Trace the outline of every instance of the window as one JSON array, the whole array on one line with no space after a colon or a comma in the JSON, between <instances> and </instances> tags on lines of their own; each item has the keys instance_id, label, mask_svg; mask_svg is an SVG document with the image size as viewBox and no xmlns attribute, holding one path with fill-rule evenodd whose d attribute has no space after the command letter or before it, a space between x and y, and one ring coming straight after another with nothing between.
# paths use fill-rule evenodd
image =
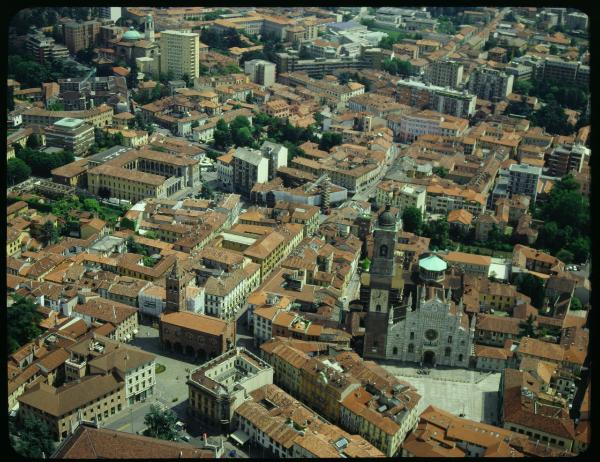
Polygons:
<instances>
[{"instance_id":1,"label":"window","mask_svg":"<svg viewBox=\"0 0 600 462\"><path fill-rule=\"evenodd\" d=\"M414 346L412 343L408 345L408 353L414 353Z\"/></svg>"},{"instance_id":2,"label":"window","mask_svg":"<svg viewBox=\"0 0 600 462\"><path fill-rule=\"evenodd\" d=\"M448 343L452 343L452 336L449 336L448 339Z\"/></svg>"},{"instance_id":3,"label":"window","mask_svg":"<svg viewBox=\"0 0 600 462\"><path fill-rule=\"evenodd\" d=\"M399 348L395 347L393 349L393 355L397 355L398 353L398 349Z\"/></svg>"},{"instance_id":4,"label":"window","mask_svg":"<svg viewBox=\"0 0 600 462\"><path fill-rule=\"evenodd\" d=\"M450 347L446 347L445 350L445 357L450 357L451 353L451 349Z\"/></svg>"},{"instance_id":5,"label":"window","mask_svg":"<svg viewBox=\"0 0 600 462\"><path fill-rule=\"evenodd\" d=\"M376 312L381 312L381 306L379 303L376 307Z\"/></svg>"},{"instance_id":6,"label":"window","mask_svg":"<svg viewBox=\"0 0 600 462\"><path fill-rule=\"evenodd\" d=\"M463 356L461 353L458 358L458 361L461 362L463 361Z\"/></svg>"},{"instance_id":7,"label":"window","mask_svg":"<svg viewBox=\"0 0 600 462\"><path fill-rule=\"evenodd\" d=\"M380 248L379 256L382 257L387 257L388 252L388 248L387 245L381 245Z\"/></svg>"},{"instance_id":8,"label":"window","mask_svg":"<svg viewBox=\"0 0 600 462\"><path fill-rule=\"evenodd\" d=\"M411 332L410 335L410 340L414 340L414 334L415 336L414 332Z\"/></svg>"}]
</instances>

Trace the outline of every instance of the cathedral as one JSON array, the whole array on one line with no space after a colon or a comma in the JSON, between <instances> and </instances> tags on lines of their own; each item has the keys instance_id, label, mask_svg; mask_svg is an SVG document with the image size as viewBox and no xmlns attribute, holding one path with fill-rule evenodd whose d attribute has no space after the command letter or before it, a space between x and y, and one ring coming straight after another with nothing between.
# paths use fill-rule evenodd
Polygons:
<instances>
[{"instance_id":1,"label":"cathedral","mask_svg":"<svg viewBox=\"0 0 600 462\"><path fill-rule=\"evenodd\" d=\"M415 282L405 281L401 263L396 261L395 246L399 229L398 222L388 207L380 216L375 226L372 263L370 273L363 275L363 299L368 306L365 322L365 334L363 354L364 358L393 359L431 366L438 365L468 367L473 345L475 318L469 320L460 300L456 303L453 299L451 290L444 282L448 265L444 260L432 253L420 259Z\"/></svg>"}]
</instances>

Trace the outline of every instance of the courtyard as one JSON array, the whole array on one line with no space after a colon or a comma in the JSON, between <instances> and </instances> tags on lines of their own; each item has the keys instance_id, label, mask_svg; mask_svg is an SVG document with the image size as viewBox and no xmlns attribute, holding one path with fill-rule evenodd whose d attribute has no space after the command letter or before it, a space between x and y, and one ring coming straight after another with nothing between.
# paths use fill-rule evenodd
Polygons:
<instances>
[{"instance_id":1,"label":"courtyard","mask_svg":"<svg viewBox=\"0 0 600 462\"><path fill-rule=\"evenodd\" d=\"M431 369L429 375L421 375L417 373L418 367L406 365L395 365L388 363L381 363L382 367L395 376L408 382L418 391L421 396L418 412L420 413L430 405L434 406L458 416L462 414L466 418L491 424L498 423L498 395L500 379L500 373L486 373L467 369L447 368Z\"/></svg>"}]
</instances>

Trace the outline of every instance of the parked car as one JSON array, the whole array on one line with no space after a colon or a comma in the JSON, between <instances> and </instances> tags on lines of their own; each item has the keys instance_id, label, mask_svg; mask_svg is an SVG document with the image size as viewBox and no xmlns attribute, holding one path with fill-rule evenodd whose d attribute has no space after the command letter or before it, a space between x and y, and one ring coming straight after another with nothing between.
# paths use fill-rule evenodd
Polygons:
<instances>
[{"instance_id":1,"label":"parked car","mask_svg":"<svg viewBox=\"0 0 600 462\"><path fill-rule=\"evenodd\" d=\"M187 435L183 435L182 437L181 435L181 440L187 442L189 442L191 438Z\"/></svg>"}]
</instances>

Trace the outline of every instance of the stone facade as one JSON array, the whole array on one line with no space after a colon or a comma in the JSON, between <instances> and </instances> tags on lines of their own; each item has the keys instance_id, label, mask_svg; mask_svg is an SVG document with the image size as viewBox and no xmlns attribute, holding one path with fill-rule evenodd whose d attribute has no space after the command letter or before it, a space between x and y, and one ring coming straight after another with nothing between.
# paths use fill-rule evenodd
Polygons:
<instances>
[{"instance_id":1,"label":"stone facade","mask_svg":"<svg viewBox=\"0 0 600 462\"><path fill-rule=\"evenodd\" d=\"M441 299L436 296L428 300L421 298L417 301L416 309L407 311L406 318L396 323L389 323L388 327L386 347L386 358L436 365L468 367L472 348L474 333L474 323L469 324L468 317L460 305L454 310L450 302ZM423 288L419 286L419 292L424 293Z\"/></svg>"}]
</instances>

